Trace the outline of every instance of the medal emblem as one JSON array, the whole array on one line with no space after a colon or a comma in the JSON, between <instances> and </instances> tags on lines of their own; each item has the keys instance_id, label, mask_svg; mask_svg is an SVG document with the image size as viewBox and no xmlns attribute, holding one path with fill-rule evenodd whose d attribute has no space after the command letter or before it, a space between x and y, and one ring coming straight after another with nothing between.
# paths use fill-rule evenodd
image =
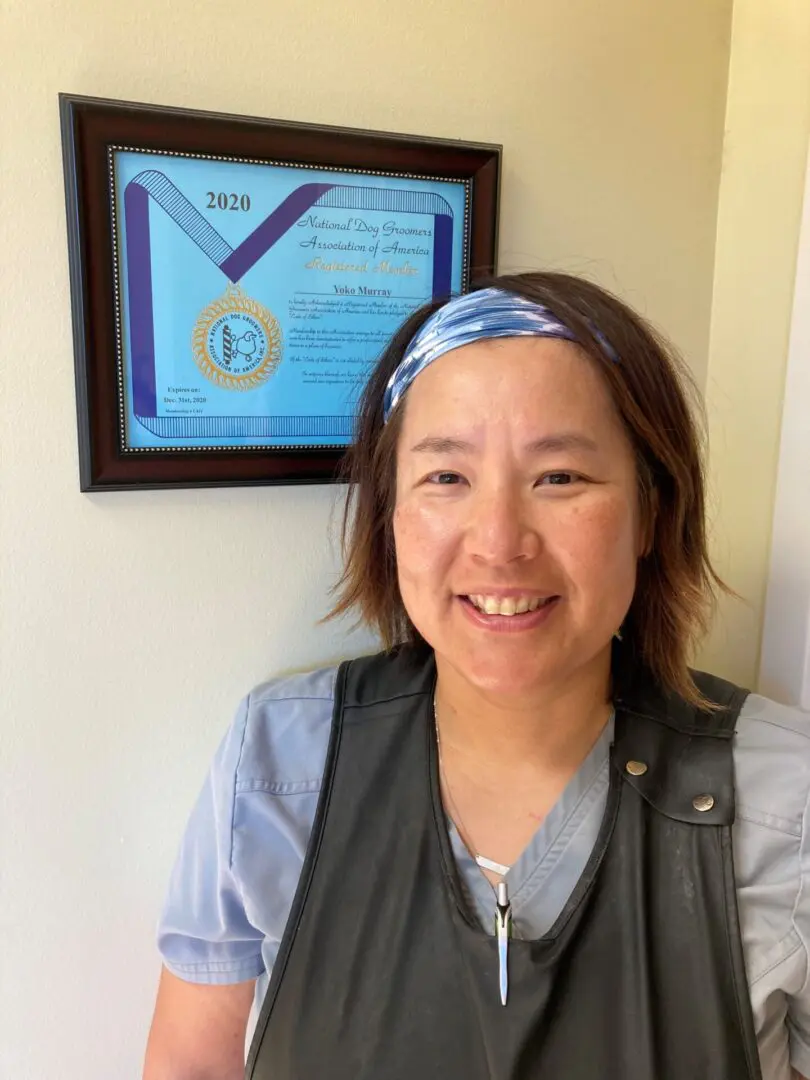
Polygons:
<instances>
[{"instance_id":1,"label":"medal emblem","mask_svg":"<svg viewBox=\"0 0 810 1080\"><path fill-rule=\"evenodd\" d=\"M240 391L256 389L268 380L277 370L282 358L282 338L279 323L268 309L248 296L240 286L229 284L224 295L207 306L200 315L193 330L192 345L195 362L205 377L220 388Z\"/></svg>"}]
</instances>

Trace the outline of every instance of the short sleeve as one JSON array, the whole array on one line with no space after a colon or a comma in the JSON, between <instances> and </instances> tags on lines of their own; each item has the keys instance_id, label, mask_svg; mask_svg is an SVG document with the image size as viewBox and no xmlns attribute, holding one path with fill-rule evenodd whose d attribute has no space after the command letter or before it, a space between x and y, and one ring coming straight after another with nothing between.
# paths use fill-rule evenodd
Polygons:
<instances>
[{"instance_id":1,"label":"short sleeve","mask_svg":"<svg viewBox=\"0 0 810 1080\"><path fill-rule=\"evenodd\" d=\"M800 989L787 997L787 1022L790 1046L790 1059L792 1067L805 1077L810 1077L810 965L807 960L810 955L810 796L808 796L802 823L800 877L800 885L793 916L794 926L801 940L804 960L804 980Z\"/></svg>"},{"instance_id":2,"label":"short sleeve","mask_svg":"<svg viewBox=\"0 0 810 1080\"><path fill-rule=\"evenodd\" d=\"M240 706L233 724L218 749L187 825L171 875L168 893L158 928L158 947L166 967L184 981L207 984L230 984L255 978L264 972L261 949L262 935L249 921L233 868L232 841L236 775L247 723L248 703L246 698Z\"/></svg>"}]
</instances>

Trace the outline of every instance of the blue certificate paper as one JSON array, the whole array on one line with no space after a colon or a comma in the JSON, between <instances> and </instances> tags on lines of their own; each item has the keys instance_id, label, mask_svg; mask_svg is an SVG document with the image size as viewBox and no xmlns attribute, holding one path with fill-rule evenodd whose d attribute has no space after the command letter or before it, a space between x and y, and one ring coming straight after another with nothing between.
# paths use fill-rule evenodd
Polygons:
<instances>
[{"instance_id":1,"label":"blue certificate paper","mask_svg":"<svg viewBox=\"0 0 810 1080\"><path fill-rule=\"evenodd\" d=\"M416 307L433 298L460 292L467 286L467 233L470 197L469 181L374 174L112 147L110 151L116 278L122 450L231 448L340 447L350 443L358 395L390 335Z\"/></svg>"}]
</instances>

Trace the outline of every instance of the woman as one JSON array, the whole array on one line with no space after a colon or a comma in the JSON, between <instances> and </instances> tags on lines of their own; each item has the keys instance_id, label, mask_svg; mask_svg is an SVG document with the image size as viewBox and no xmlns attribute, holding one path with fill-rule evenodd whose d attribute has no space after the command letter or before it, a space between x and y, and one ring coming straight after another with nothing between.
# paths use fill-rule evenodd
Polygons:
<instances>
[{"instance_id":1,"label":"woman","mask_svg":"<svg viewBox=\"0 0 810 1080\"><path fill-rule=\"evenodd\" d=\"M146 1080L227 1079L243 1076L243 1044L252 1003L258 1006L246 1075L254 1080L379 1080L571 1077L575 1080L782 1080L810 1072L810 908L805 811L810 783L807 716L688 669L688 656L704 628L716 578L706 551L702 468L685 375L660 339L622 303L592 284L562 275L526 273L413 315L385 352L366 389L350 461L352 487L344 534L346 561L336 613L354 608L381 633L387 652L331 669L271 682L249 695L219 752L184 839L160 930L164 969L147 1055Z\"/></svg>"}]
</instances>

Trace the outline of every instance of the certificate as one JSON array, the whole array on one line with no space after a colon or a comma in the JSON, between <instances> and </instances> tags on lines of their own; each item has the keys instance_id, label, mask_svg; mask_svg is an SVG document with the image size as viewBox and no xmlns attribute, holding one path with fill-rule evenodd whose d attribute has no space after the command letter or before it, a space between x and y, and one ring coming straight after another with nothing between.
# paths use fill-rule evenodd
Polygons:
<instances>
[{"instance_id":1,"label":"certificate","mask_svg":"<svg viewBox=\"0 0 810 1080\"><path fill-rule=\"evenodd\" d=\"M239 484L315 483L335 480L353 434L359 396L388 341L409 315L422 304L460 293L495 272L501 147L486 144L336 128L60 94L76 382L80 488L84 491Z\"/></svg>"},{"instance_id":2,"label":"certificate","mask_svg":"<svg viewBox=\"0 0 810 1080\"><path fill-rule=\"evenodd\" d=\"M469 209L469 182L339 172L277 164L170 155L111 147L118 274L116 291L126 412L126 446L136 448L344 446L350 443L358 394L391 335L413 310L431 299L460 292L467 276L464 239Z\"/></svg>"}]
</instances>

